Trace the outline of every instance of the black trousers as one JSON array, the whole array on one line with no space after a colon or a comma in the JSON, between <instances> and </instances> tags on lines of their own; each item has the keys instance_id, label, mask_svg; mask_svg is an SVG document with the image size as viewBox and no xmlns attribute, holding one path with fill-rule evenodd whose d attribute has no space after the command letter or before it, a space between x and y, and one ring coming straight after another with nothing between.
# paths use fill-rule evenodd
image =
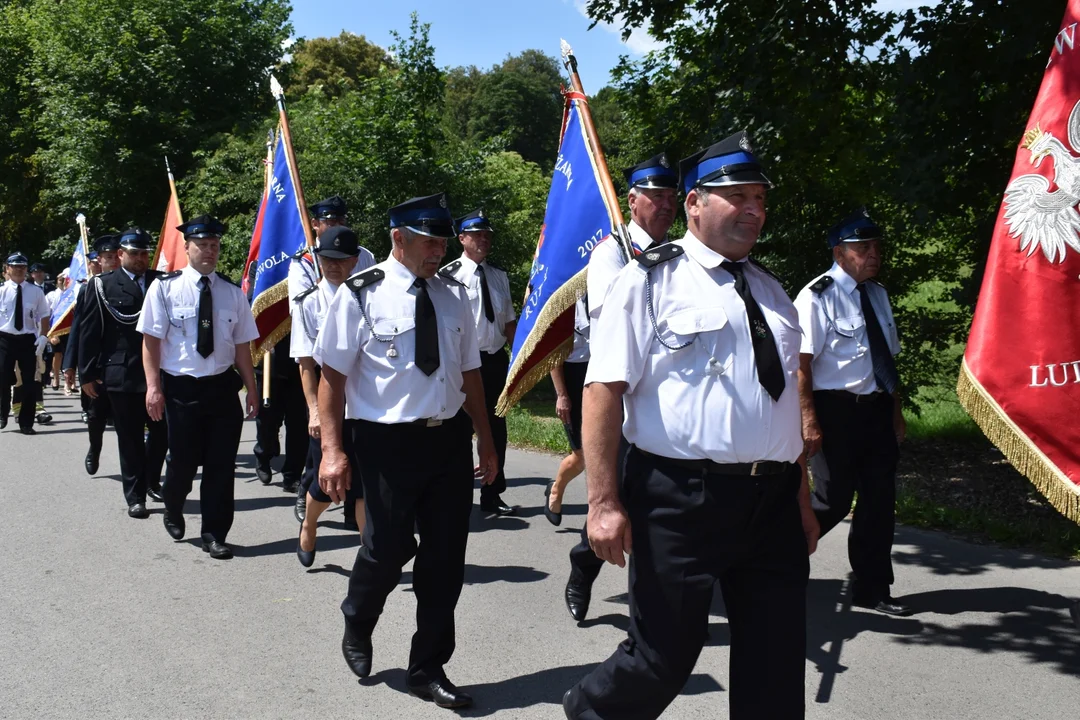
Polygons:
<instances>
[{"instance_id":1,"label":"black trousers","mask_svg":"<svg viewBox=\"0 0 1080 720\"><path fill-rule=\"evenodd\" d=\"M509 357L504 348L493 353L481 352L481 374L487 408L488 419L498 460L498 472L492 484L481 486L481 498L494 500L496 496L506 491L506 479L504 470L507 444L507 428L506 419L496 415L495 408L499 397L505 385L509 366Z\"/></svg>"},{"instance_id":2,"label":"black trousers","mask_svg":"<svg viewBox=\"0 0 1080 720\"><path fill-rule=\"evenodd\" d=\"M161 471L168 449L168 439L165 419L155 422L150 420L145 406L146 394L134 392L108 391L109 402L113 413L125 500L129 506L138 503L146 503L147 487L160 488Z\"/></svg>"},{"instance_id":3,"label":"black trousers","mask_svg":"<svg viewBox=\"0 0 1080 720\"><path fill-rule=\"evenodd\" d=\"M581 529L579 543L572 548L569 554L572 573L590 584L595 580L605 563L595 555L589 543L587 521ZM624 482L623 478L627 454L631 447L624 437L620 437L620 443L618 451L618 462L616 471L621 483Z\"/></svg>"},{"instance_id":4,"label":"black trousers","mask_svg":"<svg viewBox=\"0 0 1080 720\"><path fill-rule=\"evenodd\" d=\"M257 464L267 469L272 459L281 454L279 435L281 427L285 425L285 458L281 473L284 484L291 484L299 482L304 471L309 444L307 405L298 371L293 373L294 377L271 377L271 399L269 405L261 407L256 419L256 433L257 441L253 449ZM261 388L261 379L258 383Z\"/></svg>"},{"instance_id":5,"label":"black trousers","mask_svg":"<svg viewBox=\"0 0 1080 720\"><path fill-rule=\"evenodd\" d=\"M412 639L407 678L410 684L422 684L445 677L443 669L455 650L455 609L463 584L465 556L473 494L472 424L463 410L437 428L408 423L391 425L349 420L346 425L353 436L365 493L367 523L350 578L348 594L341 606L347 624L358 637L371 634L383 609L386 597L398 584L403 566L414 557L413 586L417 602L416 631ZM419 529L419 546L414 532Z\"/></svg>"},{"instance_id":6,"label":"black trousers","mask_svg":"<svg viewBox=\"0 0 1080 720\"><path fill-rule=\"evenodd\" d=\"M12 389L15 379L16 365L22 378L23 388L22 398L30 398L30 401L22 402L17 423L22 427L33 427L36 413L35 404L33 398L37 397L39 383L34 380L36 367L35 338L34 334L18 334L0 333L0 416L7 419L11 413Z\"/></svg>"},{"instance_id":7,"label":"black trousers","mask_svg":"<svg viewBox=\"0 0 1080 720\"><path fill-rule=\"evenodd\" d=\"M657 719L683 688L695 665L706 638L714 584L719 581L727 611L730 634L729 703L731 720L785 720L804 717L804 677L806 638L806 590L810 566L797 501L801 470L794 463L788 472L772 476L712 475L671 465L669 461L633 450L627 455L624 494L632 530L633 551L629 570L630 624L628 636L612 656L579 683L578 705L571 710L582 720Z\"/></svg>"},{"instance_id":8,"label":"black trousers","mask_svg":"<svg viewBox=\"0 0 1080 720\"><path fill-rule=\"evenodd\" d=\"M809 460L814 482L812 503L823 536L845 518L851 509L854 493L858 495L848 539L849 560L856 579L856 591L876 596L886 594L894 579L891 558L895 522L896 472L899 452L893 425L893 397L883 392L872 402L854 402L854 396L818 390L814 395L814 403L823 438L822 450Z\"/></svg>"},{"instance_id":9,"label":"black trousers","mask_svg":"<svg viewBox=\"0 0 1080 720\"><path fill-rule=\"evenodd\" d=\"M355 445L353 438L354 426L350 425L343 431L343 446L349 459L352 477L350 487L346 494L345 507L347 513L351 505L353 517L355 513L355 501L364 499L364 492L360 467L357 460ZM330 496L324 492L318 481L318 470L322 460L321 445L321 439L309 438L310 444L308 457L314 465L314 471L311 480L304 479L309 483L306 490L316 501L328 503L332 502Z\"/></svg>"},{"instance_id":10,"label":"black trousers","mask_svg":"<svg viewBox=\"0 0 1080 720\"><path fill-rule=\"evenodd\" d=\"M166 510L171 513L182 513L187 496L191 490L195 474L201 465L200 501L203 539L225 542L233 521L236 457L242 429L243 413L237 393L243 384L236 372L231 369L217 375L201 378L162 374L166 406L167 433L170 456L162 492Z\"/></svg>"},{"instance_id":11,"label":"black trousers","mask_svg":"<svg viewBox=\"0 0 1080 720\"><path fill-rule=\"evenodd\" d=\"M103 438L108 419L113 416L110 394L101 388L96 399L87 397L87 425L91 451L100 452L103 444Z\"/></svg>"}]
</instances>

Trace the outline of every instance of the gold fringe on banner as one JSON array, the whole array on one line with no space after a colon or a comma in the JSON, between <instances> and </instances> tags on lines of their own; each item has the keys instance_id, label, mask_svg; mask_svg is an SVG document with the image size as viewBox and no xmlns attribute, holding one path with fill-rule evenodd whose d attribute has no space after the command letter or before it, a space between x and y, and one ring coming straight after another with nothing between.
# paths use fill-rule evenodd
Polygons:
<instances>
[{"instance_id":1,"label":"gold fringe on banner","mask_svg":"<svg viewBox=\"0 0 1080 720\"><path fill-rule=\"evenodd\" d=\"M275 346L287 334L291 331L291 318L286 318L275 330L271 332L263 342L251 346L251 351L253 364L258 364L261 360L263 355Z\"/></svg>"},{"instance_id":2,"label":"gold fringe on banner","mask_svg":"<svg viewBox=\"0 0 1080 720\"><path fill-rule=\"evenodd\" d=\"M256 319L265 310L282 300L288 301L288 288L287 281L281 281L262 293L254 299L251 309ZM291 330L291 314L287 313L286 319L261 342L251 346L252 362L257 364L264 353L275 345Z\"/></svg>"},{"instance_id":3,"label":"gold fringe on banner","mask_svg":"<svg viewBox=\"0 0 1080 720\"><path fill-rule=\"evenodd\" d=\"M1061 514L1080 525L1080 488L1069 479L1030 439L1006 414L992 397L984 389L967 366L965 359L962 365L957 385L957 394L962 406L993 444L998 447L1013 466L1031 482Z\"/></svg>"},{"instance_id":4,"label":"gold fringe on banner","mask_svg":"<svg viewBox=\"0 0 1080 720\"><path fill-rule=\"evenodd\" d=\"M518 353L508 373L508 379L496 406L496 414L501 417L505 417L511 408L555 366L564 361L572 349L572 337L562 343L520 378L517 377L525 361L529 359L553 322L564 312L575 304L586 292L587 266L558 288L541 310L533 327ZM506 390L514 385L512 392L508 395Z\"/></svg>"}]
</instances>

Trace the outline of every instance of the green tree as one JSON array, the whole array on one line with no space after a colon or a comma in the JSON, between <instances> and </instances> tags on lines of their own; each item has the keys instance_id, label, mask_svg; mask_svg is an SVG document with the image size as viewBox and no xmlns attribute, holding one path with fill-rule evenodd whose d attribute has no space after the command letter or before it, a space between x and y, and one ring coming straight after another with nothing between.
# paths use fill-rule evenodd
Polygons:
<instances>
[{"instance_id":1,"label":"green tree","mask_svg":"<svg viewBox=\"0 0 1080 720\"><path fill-rule=\"evenodd\" d=\"M362 80L374 78L384 66L393 66L393 61L383 48L367 40L364 36L343 31L339 36L332 38L301 39L289 49L292 57L283 70L288 80L283 83L291 95L302 95L313 85L321 85L328 95L335 96L347 90L356 90Z\"/></svg>"},{"instance_id":2,"label":"green tree","mask_svg":"<svg viewBox=\"0 0 1080 720\"><path fill-rule=\"evenodd\" d=\"M21 69L32 78L34 102L30 116L39 145L29 160L41 177L39 240L67 233L78 210L89 216L93 230L135 223L152 228L159 222L168 192L162 158L168 154L179 175L184 173L190 158L206 139L231 130L236 124L263 114L271 104L267 69L281 61L282 43L289 35L287 0L174 0L165 4L154 0L35 0L27 4L24 27L29 60Z\"/></svg>"}]
</instances>

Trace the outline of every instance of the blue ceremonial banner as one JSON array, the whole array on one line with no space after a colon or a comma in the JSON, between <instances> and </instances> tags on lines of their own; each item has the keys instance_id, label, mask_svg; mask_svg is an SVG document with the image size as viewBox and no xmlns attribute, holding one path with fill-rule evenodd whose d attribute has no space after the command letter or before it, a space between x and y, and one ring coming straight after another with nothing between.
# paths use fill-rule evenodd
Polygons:
<instances>
[{"instance_id":1,"label":"blue ceremonial banner","mask_svg":"<svg viewBox=\"0 0 1080 720\"><path fill-rule=\"evenodd\" d=\"M252 355L256 358L277 343L290 330L287 282L290 257L308 241L305 213L298 189L298 177L290 162L286 136L280 135L269 172L249 251L247 270L244 274L245 288L250 294L253 314L261 336L252 346Z\"/></svg>"},{"instance_id":2,"label":"blue ceremonial banner","mask_svg":"<svg viewBox=\"0 0 1080 720\"><path fill-rule=\"evenodd\" d=\"M506 385L496 409L503 415L553 367L565 359L572 345L574 305L585 292L585 270L593 248L612 232L616 217L606 203L602 186L607 169L598 163L589 139L588 106L584 94L567 91L561 140L529 283L513 341L511 364Z\"/></svg>"},{"instance_id":3,"label":"blue ceremonial banner","mask_svg":"<svg viewBox=\"0 0 1080 720\"><path fill-rule=\"evenodd\" d=\"M88 278L88 265L86 255L85 239L80 236L70 262L68 269L69 284L59 297L52 313L48 337L57 337L68 333L73 319L73 312L78 290L82 282Z\"/></svg>"}]
</instances>

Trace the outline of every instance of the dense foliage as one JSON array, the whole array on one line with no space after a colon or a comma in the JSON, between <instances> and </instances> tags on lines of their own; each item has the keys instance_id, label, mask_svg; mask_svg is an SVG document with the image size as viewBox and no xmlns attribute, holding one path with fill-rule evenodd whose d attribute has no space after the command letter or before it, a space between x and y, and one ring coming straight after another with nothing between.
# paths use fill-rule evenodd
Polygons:
<instances>
[{"instance_id":1,"label":"dense foliage","mask_svg":"<svg viewBox=\"0 0 1080 720\"><path fill-rule=\"evenodd\" d=\"M542 220L561 117L562 69L555 58L528 49L490 68L438 68L425 26L415 19L408 33L385 50L350 32L288 44L288 0L12 0L0 3L0 253L17 247L60 268L72 250L74 213L86 212L94 232L136 223L157 231L168 195L162 157L171 159L186 216L211 211L230 223L224 266L235 274L241 267L261 190L266 135L278 122L267 82L272 68L285 85L301 177L308 201L339 193L350 203L351 222L378 257L389 250L386 209L407 197L447 189L457 215L484 204L498 230L494 259L509 268L519 298ZM619 170L664 148L675 159L742 128L748 129L776 184L758 256L795 291L828 265L823 233L856 205L868 205L891 238L886 280L894 297L905 343L903 377L927 399L953 383L998 205L1065 3L1020 3L997 0L943 0L931 7L901 13L881 12L875 0L745 0L590 0L586 6L593 20L646 29L665 45L639 61L624 59L610 88L591 85L603 71L580 59L596 122L619 192L626 191Z\"/></svg>"}]
</instances>

